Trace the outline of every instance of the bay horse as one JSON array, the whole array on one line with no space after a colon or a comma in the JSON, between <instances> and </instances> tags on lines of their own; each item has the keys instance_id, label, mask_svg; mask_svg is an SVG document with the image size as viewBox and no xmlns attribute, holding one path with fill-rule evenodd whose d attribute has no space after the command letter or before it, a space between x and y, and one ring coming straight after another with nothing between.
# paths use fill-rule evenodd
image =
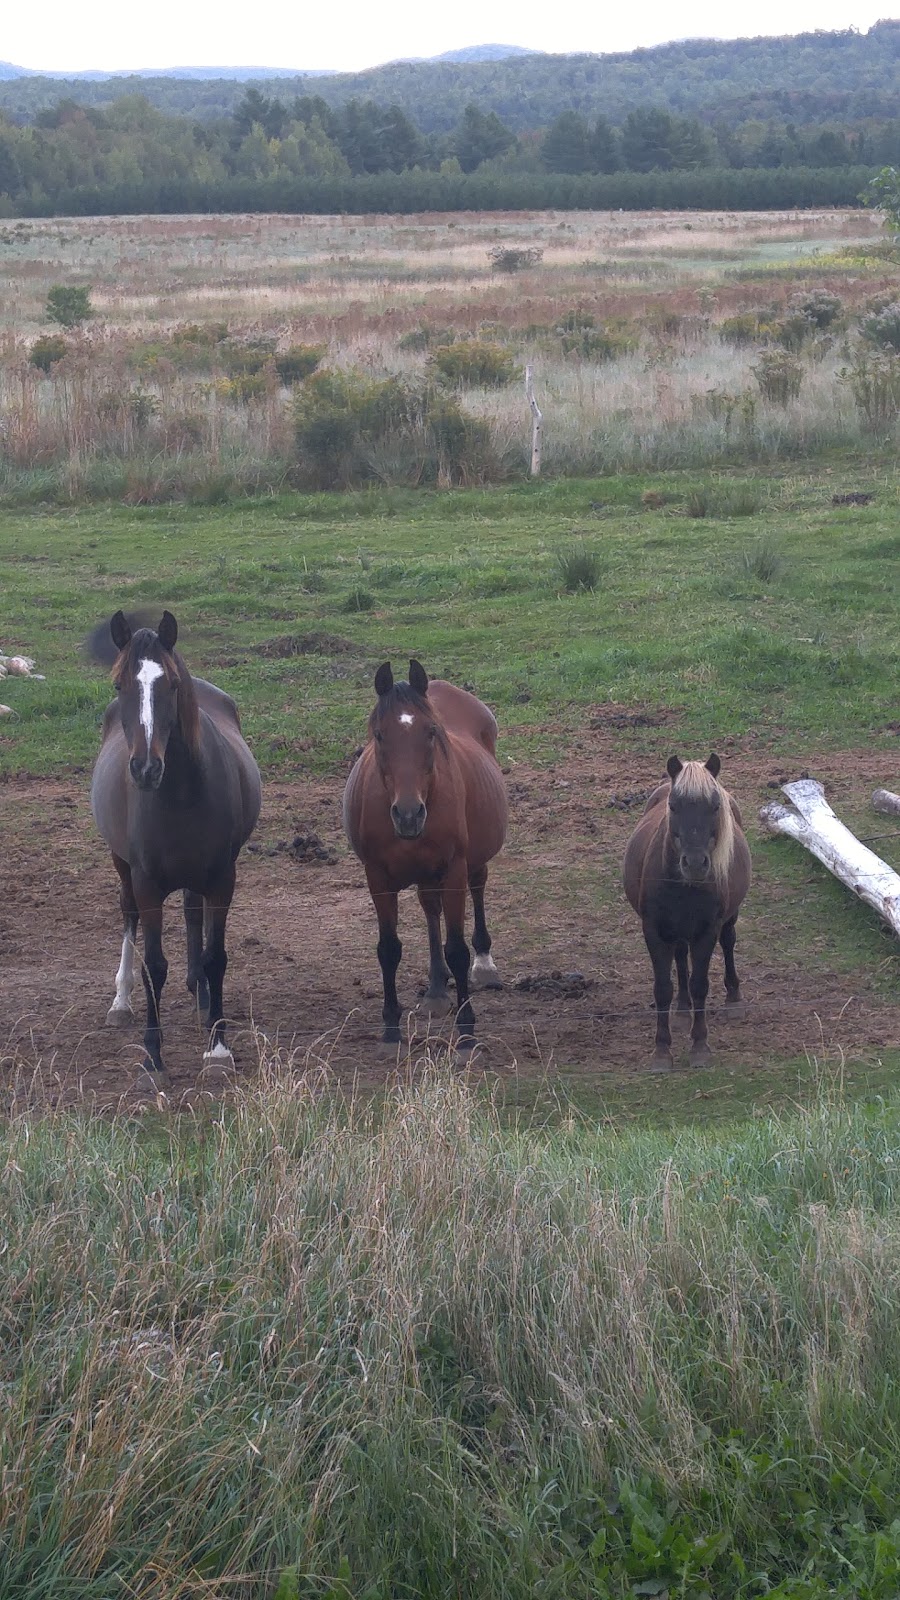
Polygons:
<instances>
[{"instance_id":1,"label":"bay horse","mask_svg":"<svg viewBox=\"0 0 900 1600\"><path fill-rule=\"evenodd\" d=\"M670 780L655 788L627 845L624 863L624 888L630 904L639 915L654 971L654 997L657 1021L653 1069L664 1071L672 1068L670 1008L673 995L672 962L674 957L678 980L677 1012L693 1014L690 1057L693 1065L711 1060L705 1011L710 961L717 942L721 943L725 964L726 1005L740 1004L740 985L734 961L736 917L751 883L751 861L738 804L718 780L721 762L714 752L705 764L672 756L666 765ZM688 977L688 952L692 968Z\"/></svg>"},{"instance_id":2,"label":"bay horse","mask_svg":"<svg viewBox=\"0 0 900 1600\"><path fill-rule=\"evenodd\" d=\"M397 934L399 891L414 885L427 922L430 960L427 998L436 1003L449 999L447 980L452 975L455 983L460 1051L474 1046L474 1017L470 997L470 956L464 933L467 886L471 893L474 915L472 987L501 987L485 919L484 902L489 862L504 844L507 821L506 790L496 757L497 723L490 709L471 693L441 679L429 680L421 662L411 659L408 682L394 682L390 662L379 667L374 682L377 701L369 720L367 741L347 780L343 801L344 828L352 848L362 862L378 921L378 958L384 982L383 1042L399 1043L401 1010L395 982L403 948ZM446 943L441 947L441 915L446 923Z\"/></svg>"},{"instance_id":3,"label":"bay horse","mask_svg":"<svg viewBox=\"0 0 900 1600\"><path fill-rule=\"evenodd\" d=\"M160 1083L165 1081L161 1049L160 1000L169 967L162 946L163 902L172 891L183 890L188 962L187 983L209 1030L205 1061L231 1061L223 1016L222 988L226 968L225 925L235 886L235 860L257 822L261 800L260 770L242 736L236 705L229 695L191 673L176 648L177 620L166 610L157 628L137 627L119 610L111 619L107 640L98 645L99 628L87 643L98 659L106 659L109 638L116 650L113 675L117 698L106 709L91 788L91 807L99 831L110 848L120 883L119 895L124 927L115 997L107 1015L108 1025L126 1024L133 1019L137 927L140 920L144 944L142 971L146 996L145 1067Z\"/></svg>"}]
</instances>

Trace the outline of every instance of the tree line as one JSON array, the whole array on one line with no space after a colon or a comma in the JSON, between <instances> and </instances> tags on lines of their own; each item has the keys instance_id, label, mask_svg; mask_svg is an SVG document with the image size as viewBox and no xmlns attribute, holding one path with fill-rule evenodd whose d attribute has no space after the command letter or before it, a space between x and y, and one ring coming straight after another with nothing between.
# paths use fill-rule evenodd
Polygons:
<instances>
[{"instance_id":1,"label":"tree line","mask_svg":"<svg viewBox=\"0 0 900 1600\"><path fill-rule=\"evenodd\" d=\"M853 204L876 167L900 164L900 117L863 127L799 128L791 122L708 128L698 120L653 106L634 106L617 127L603 115L589 119L567 108L545 128L518 135L494 112L466 105L456 126L446 135L424 133L399 106L355 99L335 110L319 95L285 100L253 88L245 91L230 116L205 123L160 111L143 96L126 95L104 110L64 100L24 126L0 117L0 214L9 216L151 211L339 211L581 206L590 208L664 206L745 208Z\"/></svg>"}]
</instances>

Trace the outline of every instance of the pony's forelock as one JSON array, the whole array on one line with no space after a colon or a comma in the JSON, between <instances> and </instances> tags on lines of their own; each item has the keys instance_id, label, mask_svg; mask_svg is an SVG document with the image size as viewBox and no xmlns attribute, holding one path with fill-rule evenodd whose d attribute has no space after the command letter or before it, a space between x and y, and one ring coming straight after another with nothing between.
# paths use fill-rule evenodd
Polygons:
<instances>
[{"instance_id":1,"label":"pony's forelock","mask_svg":"<svg viewBox=\"0 0 900 1600\"><path fill-rule=\"evenodd\" d=\"M712 857L712 873L718 888L723 889L727 884L735 847L735 826L729 793L702 761L693 760L684 763L672 786L672 792L685 799L699 801L712 801L717 794L720 802L720 821L718 834Z\"/></svg>"}]
</instances>

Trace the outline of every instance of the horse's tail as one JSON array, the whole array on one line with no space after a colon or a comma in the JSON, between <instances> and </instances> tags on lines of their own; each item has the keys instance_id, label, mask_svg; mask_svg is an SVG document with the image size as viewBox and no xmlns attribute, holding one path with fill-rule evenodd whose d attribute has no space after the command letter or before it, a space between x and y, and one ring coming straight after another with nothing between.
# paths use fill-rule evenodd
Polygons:
<instances>
[{"instance_id":1,"label":"horse's tail","mask_svg":"<svg viewBox=\"0 0 900 1600\"><path fill-rule=\"evenodd\" d=\"M104 667L111 668L115 663L119 653L113 641L110 629L110 620L106 619L97 625L84 639L82 649L91 661ZM158 619L157 613L143 608L126 614L126 620L132 632L140 628L153 627Z\"/></svg>"}]
</instances>

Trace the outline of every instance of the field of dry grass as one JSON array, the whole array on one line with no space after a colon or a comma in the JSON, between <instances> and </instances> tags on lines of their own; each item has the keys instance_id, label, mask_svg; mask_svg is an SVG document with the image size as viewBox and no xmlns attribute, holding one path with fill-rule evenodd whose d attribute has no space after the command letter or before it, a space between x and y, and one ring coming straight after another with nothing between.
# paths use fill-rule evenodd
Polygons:
<instances>
[{"instance_id":1,"label":"field of dry grass","mask_svg":"<svg viewBox=\"0 0 900 1600\"><path fill-rule=\"evenodd\" d=\"M477 339L504 350L514 371L532 360L545 414L545 471L586 473L807 455L864 441L851 393L838 379L860 310L896 295L897 263L878 246L878 219L860 211L769 214L560 213L362 218L208 217L88 219L9 223L0 238L3 277L0 298L0 492L14 498L99 496L138 501L277 488L297 477L290 397L272 362L293 346L320 346L323 367L420 384L432 371L435 345ZM748 313L779 325L805 294L836 294L841 306L833 328L802 351L803 384L795 405L773 404L758 394L752 368L769 336L739 345L722 340L723 320ZM521 382L502 387L464 386L463 408L487 422L493 446L490 476L522 473L527 465L530 425ZM49 289L58 283L88 286L95 316L66 340L66 356L43 372L29 361L36 338L54 331L44 312ZM494 271L489 254L497 246L538 251L540 260L515 275ZM374 453L367 475L381 482L403 474L389 452ZM736 407L752 395L750 426L734 427ZM462 465L459 476L477 480L487 469Z\"/></svg>"}]
</instances>

